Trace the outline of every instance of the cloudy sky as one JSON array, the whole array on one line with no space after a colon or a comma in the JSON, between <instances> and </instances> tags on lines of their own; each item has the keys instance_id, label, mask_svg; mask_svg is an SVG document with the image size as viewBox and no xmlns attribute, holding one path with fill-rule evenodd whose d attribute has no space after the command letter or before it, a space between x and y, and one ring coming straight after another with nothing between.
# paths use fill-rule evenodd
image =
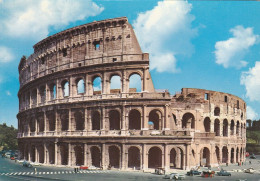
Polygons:
<instances>
[{"instance_id":1,"label":"cloudy sky","mask_svg":"<svg viewBox=\"0 0 260 181\"><path fill-rule=\"evenodd\" d=\"M97 1L83 0L0 0L0 119L0 123L5 122L9 125L17 126L16 114L18 113L18 102L17 93L19 89L19 78L17 66L22 55L29 56L33 51L33 45L42 39L68 28L98 20L126 16L134 28L143 52L150 52L150 69L154 84L156 89L168 89L173 95L184 87L199 88L230 93L243 98L247 103L248 119L260 119L260 25L259 21L260 13L260 3L253 1L181 1L167 0L163 1L153 0L135 0L117 1L101 0Z\"/></svg>"}]
</instances>

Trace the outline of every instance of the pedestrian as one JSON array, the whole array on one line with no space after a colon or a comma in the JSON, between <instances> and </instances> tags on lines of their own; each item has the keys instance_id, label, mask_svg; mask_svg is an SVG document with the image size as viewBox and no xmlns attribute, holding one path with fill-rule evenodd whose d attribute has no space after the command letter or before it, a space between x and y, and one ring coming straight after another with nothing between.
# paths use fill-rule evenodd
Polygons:
<instances>
[{"instance_id":1,"label":"pedestrian","mask_svg":"<svg viewBox=\"0 0 260 181\"><path fill-rule=\"evenodd\" d=\"M251 164L251 161L249 161L249 164Z\"/></svg>"},{"instance_id":2,"label":"pedestrian","mask_svg":"<svg viewBox=\"0 0 260 181\"><path fill-rule=\"evenodd\" d=\"M74 167L74 171L76 174L76 167Z\"/></svg>"},{"instance_id":3,"label":"pedestrian","mask_svg":"<svg viewBox=\"0 0 260 181\"><path fill-rule=\"evenodd\" d=\"M37 172L37 168L35 166L34 171L36 175Z\"/></svg>"}]
</instances>

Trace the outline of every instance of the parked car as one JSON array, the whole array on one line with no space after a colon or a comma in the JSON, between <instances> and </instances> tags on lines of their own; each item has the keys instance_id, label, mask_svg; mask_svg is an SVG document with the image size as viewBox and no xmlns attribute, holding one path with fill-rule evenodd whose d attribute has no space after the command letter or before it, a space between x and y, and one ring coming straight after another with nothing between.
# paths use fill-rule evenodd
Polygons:
<instances>
[{"instance_id":1,"label":"parked car","mask_svg":"<svg viewBox=\"0 0 260 181\"><path fill-rule=\"evenodd\" d=\"M166 174L164 177L164 179L173 179L176 174L179 174L177 173L169 173L171 174Z\"/></svg>"},{"instance_id":2,"label":"parked car","mask_svg":"<svg viewBox=\"0 0 260 181\"><path fill-rule=\"evenodd\" d=\"M25 167L31 168L33 166L29 163L31 162L25 161L23 163L24 168Z\"/></svg>"},{"instance_id":3,"label":"parked car","mask_svg":"<svg viewBox=\"0 0 260 181\"><path fill-rule=\"evenodd\" d=\"M253 153L250 157L250 159L256 159L256 157Z\"/></svg>"},{"instance_id":4,"label":"parked car","mask_svg":"<svg viewBox=\"0 0 260 181\"><path fill-rule=\"evenodd\" d=\"M253 173L257 170L254 170L252 167L247 169L246 168L245 173Z\"/></svg>"},{"instance_id":5,"label":"parked car","mask_svg":"<svg viewBox=\"0 0 260 181\"><path fill-rule=\"evenodd\" d=\"M220 176L231 176L231 173L226 171L227 170L222 170L219 172L217 172L217 175Z\"/></svg>"},{"instance_id":6,"label":"parked car","mask_svg":"<svg viewBox=\"0 0 260 181\"><path fill-rule=\"evenodd\" d=\"M13 157L10 157L11 160L15 160L15 157L11 156Z\"/></svg>"},{"instance_id":7,"label":"parked car","mask_svg":"<svg viewBox=\"0 0 260 181\"><path fill-rule=\"evenodd\" d=\"M187 172L187 175L190 176L197 175L201 175L201 172L196 170L189 170L191 171Z\"/></svg>"}]
</instances>

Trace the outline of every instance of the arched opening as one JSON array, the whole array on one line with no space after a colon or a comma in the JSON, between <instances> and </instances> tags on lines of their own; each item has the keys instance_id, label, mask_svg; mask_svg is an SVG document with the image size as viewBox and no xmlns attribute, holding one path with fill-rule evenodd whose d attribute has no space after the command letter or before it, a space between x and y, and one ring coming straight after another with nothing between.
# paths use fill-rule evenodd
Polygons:
<instances>
[{"instance_id":1,"label":"arched opening","mask_svg":"<svg viewBox=\"0 0 260 181\"><path fill-rule=\"evenodd\" d=\"M30 120L30 132L35 132L35 120L36 119L32 118Z\"/></svg>"},{"instance_id":2,"label":"arched opening","mask_svg":"<svg viewBox=\"0 0 260 181\"><path fill-rule=\"evenodd\" d=\"M239 163L240 162L239 155L239 148L237 148L236 151L236 162Z\"/></svg>"},{"instance_id":3,"label":"arched opening","mask_svg":"<svg viewBox=\"0 0 260 181\"><path fill-rule=\"evenodd\" d=\"M92 130L100 130L100 125L101 117L99 112L97 111L92 111L92 118L91 116L92 124Z\"/></svg>"},{"instance_id":4,"label":"arched opening","mask_svg":"<svg viewBox=\"0 0 260 181\"><path fill-rule=\"evenodd\" d=\"M48 148L49 160L49 164L55 164L55 145L54 144L50 144Z\"/></svg>"},{"instance_id":5,"label":"arched opening","mask_svg":"<svg viewBox=\"0 0 260 181\"><path fill-rule=\"evenodd\" d=\"M69 87L69 82L65 80L66 81L63 81L61 85L62 85L63 97L68 97L69 95L69 90L70 92Z\"/></svg>"},{"instance_id":6,"label":"arched opening","mask_svg":"<svg viewBox=\"0 0 260 181\"><path fill-rule=\"evenodd\" d=\"M156 147L152 147L151 149L150 147L148 158L148 168L155 168L162 167L162 152L160 148Z\"/></svg>"},{"instance_id":7,"label":"arched opening","mask_svg":"<svg viewBox=\"0 0 260 181\"><path fill-rule=\"evenodd\" d=\"M109 149L109 163L112 168L119 168L120 166L120 151L118 147L114 146L110 146Z\"/></svg>"},{"instance_id":8,"label":"arched opening","mask_svg":"<svg viewBox=\"0 0 260 181\"><path fill-rule=\"evenodd\" d=\"M239 121L237 121L236 128L236 135L239 136L240 132L239 127L240 129L240 125Z\"/></svg>"},{"instance_id":9,"label":"arched opening","mask_svg":"<svg viewBox=\"0 0 260 181\"><path fill-rule=\"evenodd\" d=\"M85 126L84 124L85 122L84 116L85 118L83 111L76 111L74 115L75 119L76 126L76 130L84 130Z\"/></svg>"},{"instance_id":10,"label":"arched opening","mask_svg":"<svg viewBox=\"0 0 260 181\"><path fill-rule=\"evenodd\" d=\"M120 76L116 75L115 75L111 77L110 82L110 93L113 94L117 93L121 93L121 80Z\"/></svg>"},{"instance_id":11,"label":"arched opening","mask_svg":"<svg viewBox=\"0 0 260 181\"><path fill-rule=\"evenodd\" d=\"M30 161L35 162L36 161L35 158L35 152L36 150L35 145L33 145L31 146L30 155Z\"/></svg>"},{"instance_id":12,"label":"arched opening","mask_svg":"<svg viewBox=\"0 0 260 181\"><path fill-rule=\"evenodd\" d=\"M139 170L140 168L140 150L136 147L132 146L134 147L130 147L128 151L128 167L130 168L134 168Z\"/></svg>"},{"instance_id":13,"label":"arched opening","mask_svg":"<svg viewBox=\"0 0 260 181\"><path fill-rule=\"evenodd\" d=\"M235 157L234 152L234 148L231 148L231 163L234 163L234 155Z\"/></svg>"},{"instance_id":14,"label":"arched opening","mask_svg":"<svg viewBox=\"0 0 260 181\"><path fill-rule=\"evenodd\" d=\"M95 146L92 146L90 150L91 152L91 157L92 165L96 167L100 167L101 163L101 153L99 148Z\"/></svg>"},{"instance_id":15,"label":"arched opening","mask_svg":"<svg viewBox=\"0 0 260 181\"><path fill-rule=\"evenodd\" d=\"M214 124L214 128L215 136L220 136L220 123L219 119L215 119Z\"/></svg>"},{"instance_id":16,"label":"arched opening","mask_svg":"<svg viewBox=\"0 0 260 181\"><path fill-rule=\"evenodd\" d=\"M39 163L44 163L44 149L42 145L40 145L39 147L38 145L37 151L38 149L38 153Z\"/></svg>"},{"instance_id":17,"label":"arched opening","mask_svg":"<svg viewBox=\"0 0 260 181\"><path fill-rule=\"evenodd\" d=\"M77 94L84 94L85 92L85 84L83 79L79 79L76 81L77 87Z\"/></svg>"},{"instance_id":18,"label":"arched opening","mask_svg":"<svg viewBox=\"0 0 260 181\"><path fill-rule=\"evenodd\" d=\"M39 132L43 132L44 130L44 113L43 112L39 112L38 114L37 112L37 118L38 126L38 130Z\"/></svg>"},{"instance_id":19,"label":"arched opening","mask_svg":"<svg viewBox=\"0 0 260 181\"><path fill-rule=\"evenodd\" d=\"M110 130L120 130L120 113L116 110L111 110L109 113L109 118Z\"/></svg>"},{"instance_id":20,"label":"arched opening","mask_svg":"<svg viewBox=\"0 0 260 181\"><path fill-rule=\"evenodd\" d=\"M205 132L210 132L210 123L211 125L210 121L211 122L209 117L206 117L204 120L204 126Z\"/></svg>"},{"instance_id":21,"label":"arched opening","mask_svg":"<svg viewBox=\"0 0 260 181\"><path fill-rule=\"evenodd\" d=\"M47 112L46 116L49 130L48 128L48 130L51 131L55 131L55 126L56 122L55 117L55 113L53 111Z\"/></svg>"},{"instance_id":22,"label":"arched opening","mask_svg":"<svg viewBox=\"0 0 260 181\"><path fill-rule=\"evenodd\" d=\"M222 149L222 163L227 163L228 161L228 150L226 146L225 145Z\"/></svg>"},{"instance_id":23,"label":"arched opening","mask_svg":"<svg viewBox=\"0 0 260 181\"><path fill-rule=\"evenodd\" d=\"M46 99L46 88L47 87L44 86L40 87L40 99L41 103L44 103Z\"/></svg>"},{"instance_id":24,"label":"arched opening","mask_svg":"<svg viewBox=\"0 0 260 181\"><path fill-rule=\"evenodd\" d=\"M76 161L75 165L77 166L84 165L84 152L82 146L75 146L74 148Z\"/></svg>"},{"instance_id":25,"label":"arched opening","mask_svg":"<svg viewBox=\"0 0 260 181\"><path fill-rule=\"evenodd\" d=\"M244 161L243 160L243 155L242 148L240 148L240 162Z\"/></svg>"},{"instance_id":26,"label":"arched opening","mask_svg":"<svg viewBox=\"0 0 260 181\"><path fill-rule=\"evenodd\" d=\"M214 116L220 116L220 108L219 107L215 107L214 112Z\"/></svg>"},{"instance_id":27,"label":"arched opening","mask_svg":"<svg viewBox=\"0 0 260 181\"><path fill-rule=\"evenodd\" d=\"M60 147L60 151L61 165L68 165L68 146L64 144L65 145L61 145Z\"/></svg>"},{"instance_id":28,"label":"arched opening","mask_svg":"<svg viewBox=\"0 0 260 181\"><path fill-rule=\"evenodd\" d=\"M221 160L220 159L220 150L218 146L215 146L215 150L217 159L217 161L219 164Z\"/></svg>"},{"instance_id":29,"label":"arched opening","mask_svg":"<svg viewBox=\"0 0 260 181\"><path fill-rule=\"evenodd\" d=\"M230 131L232 136L233 134L234 136L234 120L231 120Z\"/></svg>"},{"instance_id":30,"label":"arched opening","mask_svg":"<svg viewBox=\"0 0 260 181\"><path fill-rule=\"evenodd\" d=\"M177 162L176 164L177 157L177 153L175 149L173 149L175 148L171 149L170 154L170 167L171 169L176 168L177 168Z\"/></svg>"},{"instance_id":31,"label":"arched opening","mask_svg":"<svg viewBox=\"0 0 260 181\"><path fill-rule=\"evenodd\" d=\"M149 119L150 125L153 125L153 129L157 130L161 130L162 129L161 120L161 115L159 111L157 110L152 110L149 114Z\"/></svg>"},{"instance_id":32,"label":"arched opening","mask_svg":"<svg viewBox=\"0 0 260 181\"><path fill-rule=\"evenodd\" d=\"M93 85L92 83L93 89L93 93L94 95L101 94L102 88L102 82L100 77L95 77L93 80Z\"/></svg>"},{"instance_id":33,"label":"arched opening","mask_svg":"<svg viewBox=\"0 0 260 181\"><path fill-rule=\"evenodd\" d=\"M223 124L223 136L226 137L228 136L228 120L226 119L224 119Z\"/></svg>"},{"instance_id":34,"label":"arched opening","mask_svg":"<svg viewBox=\"0 0 260 181\"><path fill-rule=\"evenodd\" d=\"M60 112L61 126L61 130L63 131L67 131L68 130L69 116L69 111L67 110L63 110Z\"/></svg>"},{"instance_id":35,"label":"arched opening","mask_svg":"<svg viewBox=\"0 0 260 181\"><path fill-rule=\"evenodd\" d=\"M190 128L188 129L192 128L190 129L195 129L195 119L193 115L194 114L189 113L185 113L182 118L182 128Z\"/></svg>"},{"instance_id":36,"label":"arched opening","mask_svg":"<svg viewBox=\"0 0 260 181\"><path fill-rule=\"evenodd\" d=\"M129 92L141 92L142 90L142 83L141 78L139 74L132 74L129 79Z\"/></svg>"},{"instance_id":37,"label":"arched opening","mask_svg":"<svg viewBox=\"0 0 260 181\"><path fill-rule=\"evenodd\" d=\"M53 83L50 87L50 100L52 100L56 99L57 91L56 85L54 84Z\"/></svg>"},{"instance_id":38,"label":"arched opening","mask_svg":"<svg viewBox=\"0 0 260 181\"><path fill-rule=\"evenodd\" d=\"M201 149L201 166L204 166L209 167L210 165L210 151L207 147L203 147L205 148Z\"/></svg>"},{"instance_id":39,"label":"arched opening","mask_svg":"<svg viewBox=\"0 0 260 181\"><path fill-rule=\"evenodd\" d=\"M37 89L34 89L32 92L32 105L36 105L37 103Z\"/></svg>"},{"instance_id":40,"label":"arched opening","mask_svg":"<svg viewBox=\"0 0 260 181\"><path fill-rule=\"evenodd\" d=\"M132 130L141 130L141 115L139 111L137 110L131 110L129 114L129 129Z\"/></svg>"}]
</instances>

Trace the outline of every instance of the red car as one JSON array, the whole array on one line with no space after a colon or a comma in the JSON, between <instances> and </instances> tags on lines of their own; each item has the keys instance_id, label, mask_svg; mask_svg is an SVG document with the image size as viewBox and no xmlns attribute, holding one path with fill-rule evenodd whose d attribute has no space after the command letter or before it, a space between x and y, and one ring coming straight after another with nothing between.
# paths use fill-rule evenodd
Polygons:
<instances>
[{"instance_id":1,"label":"red car","mask_svg":"<svg viewBox=\"0 0 260 181\"><path fill-rule=\"evenodd\" d=\"M247 157L249 157L250 153L249 155L249 152L246 152L245 155Z\"/></svg>"},{"instance_id":2,"label":"red car","mask_svg":"<svg viewBox=\"0 0 260 181\"><path fill-rule=\"evenodd\" d=\"M11 160L15 160L15 158L14 157L10 157Z\"/></svg>"}]
</instances>

